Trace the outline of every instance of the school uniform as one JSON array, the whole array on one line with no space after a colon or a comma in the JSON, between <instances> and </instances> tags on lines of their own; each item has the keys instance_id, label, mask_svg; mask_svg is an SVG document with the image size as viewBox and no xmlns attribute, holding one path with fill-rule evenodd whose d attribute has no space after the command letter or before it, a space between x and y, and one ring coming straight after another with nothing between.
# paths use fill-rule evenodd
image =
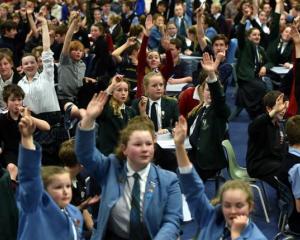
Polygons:
<instances>
[{"instance_id":1,"label":"school uniform","mask_svg":"<svg viewBox=\"0 0 300 240\"><path fill-rule=\"evenodd\" d=\"M190 210L192 215L197 223L200 230L200 233L197 239L200 240L217 240L222 239L226 225L222 210L220 205L214 206L211 205L210 202L205 193L205 187L202 180L199 177L194 168L193 168L185 174L180 170L179 178L182 192L185 196ZM237 238L237 240L268 240L257 227L254 222L250 219L247 225L241 233L240 237Z\"/></svg>"},{"instance_id":2,"label":"school uniform","mask_svg":"<svg viewBox=\"0 0 300 240\"><path fill-rule=\"evenodd\" d=\"M0 201L0 237L1 239L10 240L15 240L17 236L18 226L18 210L16 205L14 188L9 173L4 169L0 167L0 190L1 194Z\"/></svg>"},{"instance_id":3,"label":"school uniform","mask_svg":"<svg viewBox=\"0 0 300 240\"><path fill-rule=\"evenodd\" d=\"M167 129L171 131L174 126L175 126L175 122L178 121L179 115L179 111L177 103L177 101L173 98L165 96L162 96L159 101L160 101L160 104L158 104L157 110L157 115L159 124L161 129ZM140 100L138 99L133 101L132 106L135 111L139 114L140 114L138 104ZM147 103L146 110L147 115L150 117L151 106L150 101L150 99Z\"/></svg>"},{"instance_id":4,"label":"school uniform","mask_svg":"<svg viewBox=\"0 0 300 240\"><path fill-rule=\"evenodd\" d=\"M102 113L98 119L97 118L97 122L99 125L99 135L97 145L99 149L103 154L107 155L113 152L118 143L120 131L127 126L128 121L136 115L136 114L135 110L130 107L124 105L124 107L121 113L121 115L123 111L123 115L117 116L113 113L113 110L108 101L108 103L105 106Z\"/></svg>"},{"instance_id":5,"label":"school uniform","mask_svg":"<svg viewBox=\"0 0 300 240\"><path fill-rule=\"evenodd\" d=\"M284 161L282 162L281 171L279 175L280 180L290 188L292 193L293 193L295 199L299 199L300 197L300 191L299 193L300 185L299 187L300 181L299 183L300 175L300 151L297 149L290 147L289 146L289 151L286 155ZM300 218L300 214L297 210L295 205L294 203L294 207L293 211L288 219L288 223L291 231L295 232L299 234L300 234L299 226Z\"/></svg>"},{"instance_id":6,"label":"school uniform","mask_svg":"<svg viewBox=\"0 0 300 240\"><path fill-rule=\"evenodd\" d=\"M107 157L97 150L95 146L95 133L94 129L88 130L81 130L79 125L76 134L76 140L75 151L78 159L95 179L102 189L101 200L97 222L97 227L94 231L91 240L109 239L106 236L107 231L114 231L114 228L108 224L114 217L111 213L119 202L120 204L120 199L125 197L124 192L128 193L126 188L130 178L127 174L129 171L126 161L117 158L112 154ZM180 222L182 218L181 198L181 194L176 174L160 169L150 163L144 190L141 215L143 225L142 230L145 237L142 239L177 239L180 231ZM126 227L130 223L123 222L122 227ZM128 213L125 212L123 217L126 217Z\"/></svg>"},{"instance_id":7,"label":"school uniform","mask_svg":"<svg viewBox=\"0 0 300 240\"><path fill-rule=\"evenodd\" d=\"M239 45L237 63L236 67L238 83L239 87L237 97L237 106L245 107L251 118L253 119L260 114L264 112L264 109L261 103L261 100L265 94L267 90L266 86L264 82L258 75L261 67L265 65L267 72L273 65L269 60L264 50L261 46L257 46L249 40L245 38L245 24L238 24L238 31L237 35L238 39L238 47Z\"/></svg>"},{"instance_id":8,"label":"school uniform","mask_svg":"<svg viewBox=\"0 0 300 240\"><path fill-rule=\"evenodd\" d=\"M45 191L40 172L41 166L41 156L42 150L40 146L36 144L36 150L27 149L20 145L19 150L19 187L17 191L17 202L19 209L19 215L18 240L40 240L67 239L65 240L81 239L81 235L83 220L81 213L78 208L70 204L66 205L65 209L60 209L49 194Z\"/></svg>"},{"instance_id":9,"label":"school uniform","mask_svg":"<svg viewBox=\"0 0 300 240\"><path fill-rule=\"evenodd\" d=\"M226 167L228 165L221 142L225 139L227 126L227 121L230 114L230 110L225 101L225 95L218 80L210 83L208 83L212 100L210 106L204 106L197 112L189 117L188 122L190 133L190 142L192 146L191 159L197 171L202 170L214 170L216 171Z\"/></svg>"}]
</instances>

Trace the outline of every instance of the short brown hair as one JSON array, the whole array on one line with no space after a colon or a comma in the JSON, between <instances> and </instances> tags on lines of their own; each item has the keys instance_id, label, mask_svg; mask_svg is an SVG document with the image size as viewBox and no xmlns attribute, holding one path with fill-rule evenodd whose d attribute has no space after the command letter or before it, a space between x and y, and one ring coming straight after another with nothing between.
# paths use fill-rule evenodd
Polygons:
<instances>
[{"instance_id":1,"label":"short brown hair","mask_svg":"<svg viewBox=\"0 0 300 240\"><path fill-rule=\"evenodd\" d=\"M19 97L23 99L24 99L25 95L25 94L22 88L19 86L15 84L10 84L6 86L3 89L3 99L5 103L7 103L10 96Z\"/></svg>"},{"instance_id":2,"label":"short brown hair","mask_svg":"<svg viewBox=\"0 0 300 240\"><path fill-rule=\"evenodd\" d=\"M265 107L267 107L271 108L276 104L276 100L282 93L282 92L275 90L273 90L269 92L263 97L263 103Z\"/></svg>"},{"instance_id":3,"label":"short brown hair","mask_svg":"<svg viewBox=\"0 0 300 240\"><path fill-rule=\"evenodd\" d=\"M70 167L70 168L75 166L79 163L76 157L75 150L75 141L74 139L71 139L64 141L61 145L59 149L58 155L64 166Z\"/></svg>"},{"instance_id":4,"label":"short brown hair","mask_svg":"<svg viewBox=\"0 0 300 240\"><path fill-rule=\"evenodd\" d=\"M45 190L47 190L47 188L51 183L55 177L55 175L65 174L66 173L70 174L68 170L62 167L58 166L44 166L46 167L42 167L41 173L44 186ZM71 180L71 175L70 178Z\"/></svg>"},{"instance_id":5,"label":"short brown hair","mask_svg":"<svg viewBox=\"0 0 300 240\"><path fill-rule=\"evenodd\" d=\"M299 144L300 144L300 115L296 115L288 119L287 123L286 124L286 131L289 143L289 145L294 146L292 145Z\"/></svg>"}]
</instances>

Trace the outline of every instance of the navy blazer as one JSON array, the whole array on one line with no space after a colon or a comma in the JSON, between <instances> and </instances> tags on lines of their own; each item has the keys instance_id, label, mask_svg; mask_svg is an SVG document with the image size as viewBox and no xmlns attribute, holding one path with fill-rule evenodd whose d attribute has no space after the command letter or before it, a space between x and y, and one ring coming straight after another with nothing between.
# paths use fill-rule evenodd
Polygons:
<instances>
[{"instance_id":1,"label":"navy blazer","mask_svg":"<svg viewBox=\"0 0 300 240\"><path fill-rule=\"evenodd\" d=\"M40 173L41 163L41 147L37 145L35 150L24 149L20 144L19 153L19 187L17 190L17 201L19 209L19 215L18 240L42 240L66 239L67 240L74 239L72 225L67 216L62 211L52 198L44 189ZM81 235L83 222L83 218L78 208L70 204L65 208L73 222L79 235L77 239L81 239Z\"/></svg>"},{"instance_id":2,"label":"navy blazer","mask_svg":"<svg viewBox=\"0 0 300 240\"><path fill-rule=\"evenodd\" d=\"M219 240L222 235L225 225L225 220L221 211L221 206L217 205L216 207L211 205L210 202L205 193L205 187L201 179L193 167L192 172L185 174L179 174L179 178L182 190L186 197L187 202L192 215L197 223L200 229L200 233L197 239L200 240ZM250 220L248 224L237 239L238 240L268 240L251 220Z\"/></svg>"},{"instance_id":3,"label":"navy blazer","mask_svg":"<svg viewBox=\"0 0 300 240\"><path fill-rule=\"evenodd\" d=\"M94 231L91 240L105 239L105 236L110 215L112 209L119 199L123 194L126 181L126 166L125 162L118 159L112 154L107 157L97 150L95 146L95 133L94 129L90 130L81 130L78 126L76 134L75 152L79 160L100 185L102 190L101 200L97 222L97 227ZM151 239L177 239L180 231L180 224L182 217L182 206L181 193L177 176L173 173L159 168L151 164L146 186L143 207L143 221Z\"/></svg>"}]
</instances>

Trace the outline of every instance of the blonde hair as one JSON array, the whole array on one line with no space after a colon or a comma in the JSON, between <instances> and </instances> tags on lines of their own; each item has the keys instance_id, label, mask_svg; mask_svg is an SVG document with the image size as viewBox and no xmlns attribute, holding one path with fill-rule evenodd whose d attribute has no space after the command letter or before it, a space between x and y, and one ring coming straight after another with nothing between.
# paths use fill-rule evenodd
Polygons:
<instances>
[{"instance_id":1,"label":"blonde hair","mask_svg":"<svg viewBox=\"0 0 300 240\"><path fill-rule=\"evenodd\" d=\"M252 189L249 183L245 181L239 180L229 180L224 183L219 190L218 193L217 197L210 202L214 205L221 204L222 204L223 200L223 196L226 191L230 190L234 190L238 189L245 193L247 197L246 200L250 207L250 208L253 207L254 203L254 197Z\"/></svg>"},{"instance_id":2,"label":"blonde hair","mask_svg":"<svg viewBox=\"0 0 300 240\"><path fill-rule=\"evenodd\" d=\"M150 83L151 78L155 77L157 76L162 78L163 79L163 83L165 84L165 80L162 74L158 71L152 71L148 73L144 76L143 82L143 86L146 97L147 95L146 90Z\"/></svg>"},{"instance_id":3,"label":"blonde hair","mask_svg":"<svg viewBox=\"0 0 300 240\"><path fill-rule=\"evenodd\" d=\"M45 190L49 186L55 177L55 175L68 174L69 174L71 181L71 177L70 174L68 170L62 167L58 166L44 166L46 167L42 167L42 169L41 173L44 186Z\"/></svg>"},{"instance_id":4,"label":"blonde hair","mask_svg":"<svg viewBox=\"0 0 300 240\"><path fill-rule=\"evenodd\" d=\"M117 116L118 117L122 117L121 108L121 106L117 100L112 96L109 101L109 105L112 109L113 111L113 115ZM124 78L119 82L125 82L127 85L129 90L130 86L129 82L125 79ZM128 96L127 97L128 99Z\"/></svg>"}]
</instances>

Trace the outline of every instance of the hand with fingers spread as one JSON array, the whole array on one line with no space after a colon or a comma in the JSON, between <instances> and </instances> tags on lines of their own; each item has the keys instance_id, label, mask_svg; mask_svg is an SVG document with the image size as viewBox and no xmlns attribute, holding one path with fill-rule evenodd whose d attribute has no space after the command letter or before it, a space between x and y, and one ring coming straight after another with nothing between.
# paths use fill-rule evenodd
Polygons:
<instances>
[{"instance_id":1,"label":"hand with fingers spread","mask_svg":"<svg viewBox=\"0 0 300 240\"><path fill-rule=\"evenodd\" d=\"M183 145L185 140L187 136L187 124L186 119L182 116L180 116L178 122L176 124L174 130L173 128L173 133L174 141L176 146Z\"/></svg>"},{"instance_id":2,"label":"hand with fingers spread","mask_svg":"<svg viewBox=\"0 0 300 240\"><path fill-rule=\"evenodd\" d=\"M208 75L215 74L216 71L219 64L219 62L218 61L214 61L212 56L211 56L206 52L205 52L202 57L201 63L202 69L208 73Z\"/></svg>"},{"instance_id":3,"label":"hand with fingers spread","mask_svg":"<svg viewBox=\"0 0 300 240\"><path fill-rule=\"evenodd\" d=\"M231 239L234 240L240 237L242 231L243 231L247 224L249 220L249 218L248 217L244 215L240 215L240 216L235 217L232 222L231 229Z\"/></svg>"},{"instance_id":4,"label":"hand with fingers spread","mask_svg":"<svg viewBox=\"0 0 300 240\"><path fill-rule=\"evenodd\" d=\"M148 36L150 35L150 32L154 25L153 22L152 15L150 14L148 15L147 16L145 22L145 35Z\"/></svg>"},{"instance_id":5,"label":"hand with fingers spread","mask_svg":"<svg viewBox=\"0 0 300 240\"><path fill-rule=\"evenodd\" d=\"M80 114L82 119L81 122L81 128L84 129L88 129L92 128L97 117L100 116L106 103L108 99L108 94L105 92L102 91L97 94L96 93L90 101L86 109L80 109Z\"/></svg>"}]
</instances>

